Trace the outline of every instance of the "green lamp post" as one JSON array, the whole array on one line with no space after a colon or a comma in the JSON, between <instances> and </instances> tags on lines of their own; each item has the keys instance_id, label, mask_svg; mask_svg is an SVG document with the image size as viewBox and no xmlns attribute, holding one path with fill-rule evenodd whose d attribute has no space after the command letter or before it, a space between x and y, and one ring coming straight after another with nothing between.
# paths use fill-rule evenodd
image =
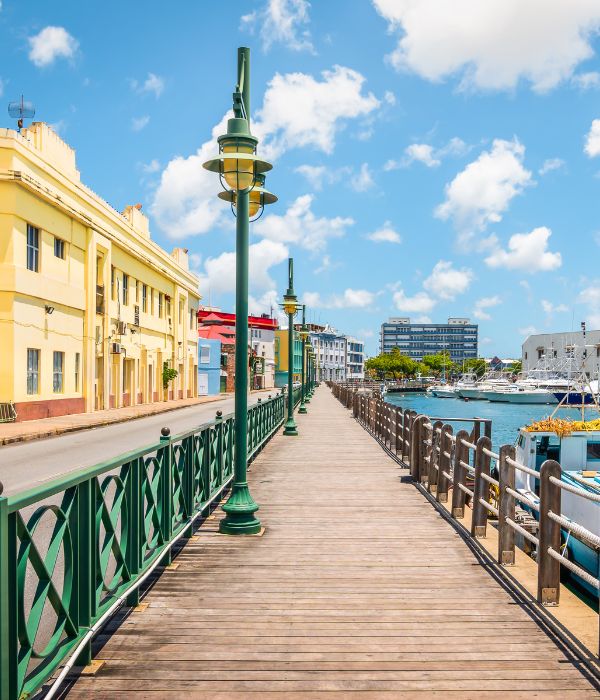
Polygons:
<instances>
[{"instance_id":1,"label":"green lamp post","mask_svg":"<svg viewBox=\"0 0 600 700\"><path fill-rule=\"evenodd\" d=\"M304 402L306 404L310 403L312 390L311 374L312 354L312 346L309 337L306 342L306 386Z\"/></svg>"},{"instance_id":2,"label":"green lamp post","mask_svg":"<svg viewBox=\"0 0 600 700\"><path fill-rule=\"evenodd\" d=\"M306 374L305 370L306 354L306 344L309 333L309 329L306 323L306 305L302 304L302 325L299 332L301 340L302 353L301 360L301 401L298 414L307 414L306 401Z\"/></svg>"},{"instance_id":3,"label":"green lamp post","mask_svg":"<svg viewBox=\"0 0 600 700\"><path fill-rule=\"evenodd\" d=\"M289 257L288 264L288 288L283 298L282 308L288 317L288 402L287 419L284 426L284 430L283 434L287 436L298 436L297 426L293 414L294 405L293 386L294 344L294 325L293 320L299 308L297 297L294 292L293 279L293 259Z\"/></svg>"},{"instance_id":4,"label":"green lamp post","mask_svg":"<svg viewBox=\"0 0 600 700\"><path fill-rule=\"evenodd\" d=\"M257 139L250 133L250 49L238 48L237 84L233 96L233 107L234 117L228 120L227 133L218 138L219 152L218 156L204 163L203 167L218 174L224 191L217 196L230 202L236 218L236 336L235 359L235 428L234 477L230 496L223 508L226 514L220 525L220 532L228 534L254 534L260 531L261 525L255 514L259 507L252 498L247 482L248 382L248 281L249 221L258 218L262 213L264 205L274 202L278 199L264 188L264 174L273 168L271 164L259 158L256 154Z\"/></svg>"}]
</instances>

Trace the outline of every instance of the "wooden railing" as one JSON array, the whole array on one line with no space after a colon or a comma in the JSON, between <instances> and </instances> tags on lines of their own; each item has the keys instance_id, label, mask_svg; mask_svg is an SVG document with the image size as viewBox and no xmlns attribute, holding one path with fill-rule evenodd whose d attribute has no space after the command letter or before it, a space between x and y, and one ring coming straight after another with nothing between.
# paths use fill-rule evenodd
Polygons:
<instances>
[{"instance_id":1,"label":"wooden railing","mask_svg":"<svg viewBox=\"0 0 600 700\"><path fill-rule=\"evenodd\" d=\"M562 534L575 536L593 549L600 550L600 537L561 513L561 496L563 491L589 502L600 503L600 492L576 487L562 480L560 463L546 459L538 472L515 460L515 446L503 444L496 453L492 450L491 423L483 419L431 418L386 402L378 398L369 398L354 391L351 387L329 384L334 396L353 413L354 417L409 469L413 479L441 504L447 503L450 516L457 520L464 519L466 503L472 504L470 535L475 539L486 538L489 519L495 518L498 532L497 563L504 567L515 564L516 535L520 535L536 551L537 575L537 601L543 605L559 605L562 566L600 592L600 582L597 576L569 560L565 555ZM515 489L517 471L539 480L539 500ZM522 513L533 514L537 523L536 534L518 522L517 509ZM466 421L474 423L470 431L462 429L455 433L451 423Z\"/></svg>"}]
</instances>

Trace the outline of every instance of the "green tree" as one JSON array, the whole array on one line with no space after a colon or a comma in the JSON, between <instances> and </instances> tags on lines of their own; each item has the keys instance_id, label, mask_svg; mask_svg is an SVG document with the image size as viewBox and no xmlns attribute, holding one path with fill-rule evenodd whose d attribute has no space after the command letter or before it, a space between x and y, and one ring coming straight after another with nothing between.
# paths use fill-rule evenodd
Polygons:
<instances>
[{"instance_id":1,"label":"green tree","mask_svg":"<svg viewBox=\"0 0 600 700\"><path fill-rule=\"evenodd\" d=\"M423 356L422 363L429 369L424 373L432 373L436 375L440 374L445 370L447 375L451 372L452 364L449 351L445 351L437 354Z\"/></svg>"},{"instance_id":2,"label":"green tree","mask_svg":"<svg viewBox=\"0 0 600 700\"><path fill-rule=\"evenodd\" d=\"M519 361L516 361L510 365L509 369L513 374L517 374L521 372L522 370L522 361L518 360Z\"/></svg>"},{"instance_id":3,"label":"green tree","mask_svg":"<svg viewBox=\"0 0 600 700\"><path fill-rule=\"evenodd\" d=\"M466 360L464 364L464 371L466 372L475 373L479 378L486 372L487 366L483 358L471 358L473 359Z\"/></svg>"},{"instance_id":4,"label":"green tree","mask_svg":"<svg viewBox=\"0 0 600 700\"><path fill-rule=\"evenodd\" d=\"M176 378L178 374L177 370L169 367L167 362L163 362L163 367L162 377L163 383L163 388L166 389L168 388L169 382Z\"/></svg>"}]
</instances>

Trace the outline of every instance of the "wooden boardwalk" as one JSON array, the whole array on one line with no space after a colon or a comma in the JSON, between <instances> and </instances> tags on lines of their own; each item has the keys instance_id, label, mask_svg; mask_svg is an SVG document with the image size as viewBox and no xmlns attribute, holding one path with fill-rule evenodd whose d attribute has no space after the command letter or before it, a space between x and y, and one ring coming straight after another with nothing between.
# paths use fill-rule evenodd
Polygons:
<instances>
[{"instance_id":1,"label":"wooden boardwalk","mask_svg":"<svg viewBox=\"0 0 600 700\"><path fill-rule=\"evenodd\" d=\"M107 663L95 677L81 677L71 688L67 698L180 698L221 700L226 698L327 699L414 698L537 698L562 700L600 697L569 653L560 649L527 612L527 608L500 586L445 519L437 513L413 485L402 478L404 473L323 386L309 405L309 415L298 417L300 438L276 437L254 463L249 481L267 532L261 537L229 537L218 534L218 517L208 521L177 557L178 569L164 572L146 598L147 610L133 613L107 630L96 656Z\"/></svg>"}]
</instances>

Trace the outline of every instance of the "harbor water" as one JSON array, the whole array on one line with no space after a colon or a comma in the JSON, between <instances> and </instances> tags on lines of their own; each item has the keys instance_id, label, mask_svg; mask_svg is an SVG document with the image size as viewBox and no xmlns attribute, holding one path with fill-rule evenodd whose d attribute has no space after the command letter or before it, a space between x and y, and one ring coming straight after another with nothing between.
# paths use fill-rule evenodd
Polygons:
<instances>
[{"instance_id":1,"label":"harbor water","mask_svg":"<svg viewBox=\"0 0 600 700\"><path fill-rule=\"evenodd\" d=\"M452 424L451 418L484 418L492 420L492 441L494 450L505 444L514 444L519 428L551 415L557 405L533 404L513 404L475 400L466 401L455 398L439 398L422 393L410 393L404 394L388 393L385 400L394 405L438 418L447 419ZM581 409L560 407L556 415L562 419L581 420ZM600 417L596 408L585 408L585 419L592 419ZM454 423L454 429L467 426Z\"/></svg>"}]
</instances>

